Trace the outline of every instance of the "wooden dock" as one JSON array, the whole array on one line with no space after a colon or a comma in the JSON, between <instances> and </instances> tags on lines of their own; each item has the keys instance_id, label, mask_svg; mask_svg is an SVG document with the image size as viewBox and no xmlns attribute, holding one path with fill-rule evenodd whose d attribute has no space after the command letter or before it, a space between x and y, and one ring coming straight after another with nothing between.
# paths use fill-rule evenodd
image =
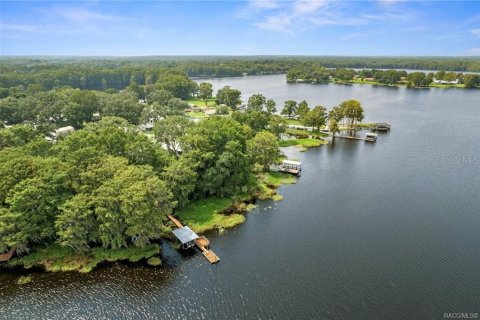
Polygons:
<instances>
[{"instance_id":1,"label":"wooden dock","mask_svg":"<svg viewBox=\"0 0 480 320\"><path fill-rule=\"evenodd\" d=\"M335 138L342 138L346 139L359 140L368 141L365 138L350 136L335 135Z\"/></svg>"},{"instance_id":2,"label":"wooden dock","mask_svg":"<svg viewBox=\"0 0 480 320\"><path fill-rule=\"evenodd\" d=\"M280 172L287 173L297 175L299 175L300 171L301 170L293 169L281 168L277 170Z\"/></svg>"},{"instance_id":3,"label":"wooden dock","mask_svg":"<svg viewBox=\"0 0 480 320\"><path fill-rule=\"evenodd\" d=\"M12 257L16 250L15 246L8 251L8 252L1 254L0 255L0 262L8 262Z\"/></svg>"},{"instance_id":4,"label":"wooden dock","mask_svg":"<svg viewBox=\"0 0 480 320\"><path fill-rule=\"evenodd\" d=\"M203 255L206 257L209 262L213 264L218 262L221 260L220 259L214 252L209 249L209 241L206 237L202 236L199 236L199 238L195 240L195 245L201 250ZM168 217L178 228L182 228L183 226L181 222L177 219L171 215L168 215Z\"/></svg>"},{"instance_id":5,"label":"wooden dock","mask_svg":"<svg viewBox=\"0 0 480 320\"><path fill-rule=\"evenodd\" d=\"M376 139L366 138L351 136L335 135L335 138L341 138L345 139L358 140L370 142L376 142Z\"/></svg>"}]
</instances>

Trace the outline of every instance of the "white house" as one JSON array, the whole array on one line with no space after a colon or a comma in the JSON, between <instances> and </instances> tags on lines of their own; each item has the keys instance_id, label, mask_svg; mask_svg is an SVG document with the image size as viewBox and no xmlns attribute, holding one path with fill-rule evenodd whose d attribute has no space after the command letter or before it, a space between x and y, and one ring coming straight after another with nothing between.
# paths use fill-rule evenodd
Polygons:
<instances>
[{"instance_id":1,"label":"white house","mask_svg":"<svg viewBox=\"0 0 480 320\"><path fill-rule=\"evenodd\" d=\"M75 130L74 127L70 126L65 126L67 127L63 127L56 129L55 128L54 136L58 138L58 137L67 135Z\"/></svg>"},{"instance_id":2,"label":"white house","mask_svg":"<svg viewBox=\"0 0 480 320\"><path fill-rule=\"evenodd\" d=\"M452 81L440 80L439 80L435 78L433 78L433 83L436 84L450 84L454 85L459 83L459 79L456 79Z\"/></svg>"}]
</instances>

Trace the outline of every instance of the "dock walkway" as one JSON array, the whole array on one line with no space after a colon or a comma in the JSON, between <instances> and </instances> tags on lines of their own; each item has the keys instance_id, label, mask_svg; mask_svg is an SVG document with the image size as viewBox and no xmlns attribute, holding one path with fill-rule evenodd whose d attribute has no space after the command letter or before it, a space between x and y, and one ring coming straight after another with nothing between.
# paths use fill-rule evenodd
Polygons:
<instances>
[{"instance_id":1,"label":"dock walkway","mask_svg":"<svg viewBox=\"0 0 480 320\"><path fill-rule=\"evenodd\" d=\"M8 251L8 252L1 254L0 255L0 262L8 262L11 258L15 252L16 250L15 246Z\"/></svg>"},{"instance_id":2,"label":"dock walkway","mask_svg":"<svg viewBox=\"0 0 480 320\"><path fill-rule=\"evenodd\" d=\"M359 137L349 136L335 135L335 138L342 138L347 139L360 140L367 141L367 139Z\"/></svg>"},{"instance_id":3,"label":"dock walkway","mask_svg":"<svg viewBox=\"0 0 480 320\"><path fill-rule=\"evenodd\" d=\"M199 238L195 240L195 243L197 247L201 250L203 255L206 257L209 262L213 264L218 262L221 260L220 259L214 252L209 249L209 241L206 237L202 236L199 237ZM183 226L181 222L177 219L171 215L168 215L168 218L179 228L183 228Z\"/></svg>"}]
</instances>

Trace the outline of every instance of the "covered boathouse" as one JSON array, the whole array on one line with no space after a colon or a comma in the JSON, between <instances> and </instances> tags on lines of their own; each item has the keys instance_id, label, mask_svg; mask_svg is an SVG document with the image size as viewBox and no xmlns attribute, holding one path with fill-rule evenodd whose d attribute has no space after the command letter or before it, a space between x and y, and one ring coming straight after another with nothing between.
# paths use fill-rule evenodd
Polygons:
<instances>
[{"instance_id":1,"label":"covered boathouse","mask_svg":"<svg viewBox=\"0 0 480 320\"><path fill-rule=\"evenodd\" d=\"M195 242L199 237L196 233L191 230L188 226L183 226L183 227L173 230L172 232L181 243L181 248L183 249L187 249L195 246Z\"/></svg>"},{"instance_id":2,"label":"covered boathouse","mask_svg":"<svg viewBox=\"0 0 480 320\"><path fill-rule=\"evenodd\" d=\"M376 142L377 140L378 135L375 133L366 133L365 136L365 141L370 142Z\"/></svg>"},{"instance_id":3,"label":"covered boathouse","mask_svg":"<svg viewBox=\"0 0 480 320\"><path fill-rule=\"evenodd\" d=\"M283 160L280 165L279 167L279 171L282 172L289 173L301 176L301 165L302 163L298 161L288 160Z\"/></svg>"}]
</instances>

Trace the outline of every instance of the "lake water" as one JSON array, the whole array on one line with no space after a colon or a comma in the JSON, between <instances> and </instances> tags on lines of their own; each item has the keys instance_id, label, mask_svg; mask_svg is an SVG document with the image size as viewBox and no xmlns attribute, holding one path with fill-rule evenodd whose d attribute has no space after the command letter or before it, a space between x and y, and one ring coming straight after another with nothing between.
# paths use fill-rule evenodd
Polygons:
<instances>
[{"instance_id":1,"label":"lake water","mask_svg":"<svg viewBox=\"0 0 480 320\"><path fill-rule=\"evenodd\" d=\"M265 201L247 215L246 223L221 235L209 235L213 249L222 259L217 265L211 265L199 254L184 256L167 247L163 248L167 267L160 269L115 264L84 275L73 273L54 274L34 273L34 282L22 286L15 284L18 274L0 274L0 319L340 319L442 319L445 312L480 312L480 148L478 127L480 122L480 90L436 89L413 89L351 85L333 85L286 84L283 75L210 79L216 89L227 84L242 91L245 97L258 92L281 103L286 99L305 100L311 105L321 104L329 108L347 99L359 99L365 108L367 121L387 121L393 126L390 133L380 134L377 144L337 139L334 143L302 153L293 148L285 153L303 162L303 174L296 185L282 186L278 192L286 198L281 202Z\"/></svg>"}]
</instances>

